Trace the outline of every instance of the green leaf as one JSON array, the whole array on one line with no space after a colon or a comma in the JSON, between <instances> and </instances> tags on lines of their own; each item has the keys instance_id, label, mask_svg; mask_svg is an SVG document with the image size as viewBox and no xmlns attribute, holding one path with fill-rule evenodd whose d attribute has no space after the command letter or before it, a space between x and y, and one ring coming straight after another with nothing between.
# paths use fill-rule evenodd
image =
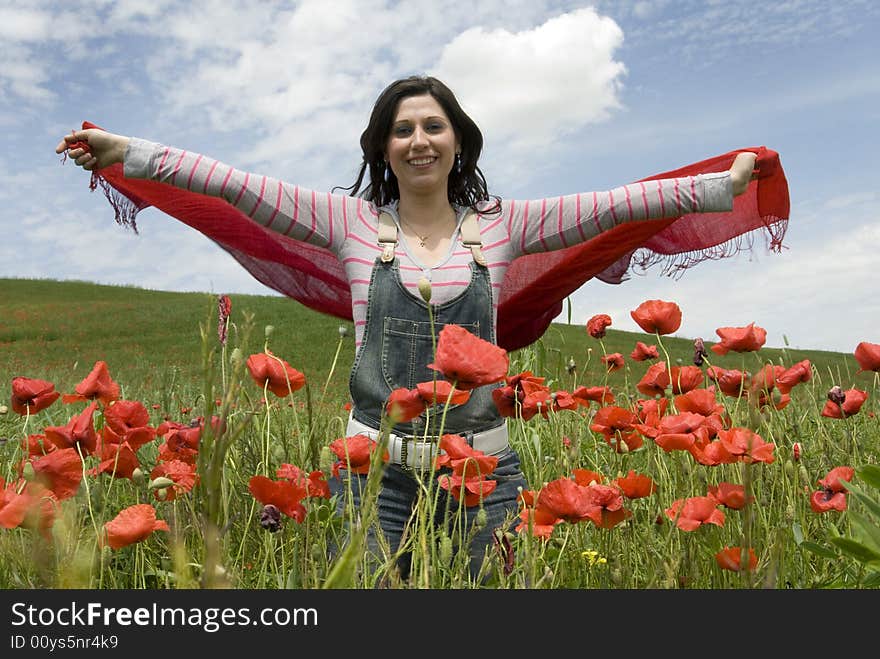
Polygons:
<instances>
[{"instance_id":1,"label":"green leaf","mask_svg":"<svg viewBox=\"0 0 880 659\"><path fill-rule=\"evenodd\" d=\"M880 587L880 570L865 579L862 584L867 588L875 588Z\"/></svg>"},{"instance_id":2,"label":"green leaf","mask_svg":"<svg viewBox=\"0 0 880 659\"><path fill-rule=\"evenodd\" d=\"M863 489L856 485L849 483L847 485L848 493L866 506L872 514L876 516L880 521L880 503L869 496Z\"/></svg>"},{"instance_id":3,"label":"green leaf","mask_svg":"<svg viewBox=\"0 0 880 659\"><path fill-rule=\"evenodd\" d=\"M877 523L854 511L849 510L847 514L854 527L860 532L861 538L875 551L880 552L880 527Z\"/></svg>"},{"instance_id":4,"label":"green leaf","mask_svg":"<svg viewBox=\"0 0 880 659\"><path fill-rule=\"evenodd\" d=\"M798 522L794 522L792 525L792 531L796 545L800 545L804 542L804 537L802 529Z\"/></svg>"},{"instance_id":5,"label":"green leaf","mask_svg":"<svg viewBox=\"0 0 880 659\"><path fill-rule=\"evenodd\" d=\"M880 490L880 466L874 465L866 465L857 469L856 472L863 481L876 489Z\"/></svg>"},{"instance_id":6,"label":"green leaf","mask_svg":"<svg viewBox=\"0 0 880 659\"><path fill-rule=\"evenodd\" d=\"M844 552L862 563L867 563L871 561L880 561L880 554L874 551L868 547L850 538L842 537L831 538L830 541Z\"/></svg>"},{"instance_id":7,"label":"green leaf","mask_svg":"<svg viewBox=\"0 0 880 659\"><path fill-rule=\"evenodd\" d=\"M821 557L834 560L838 558L838 554L830 549L810 541L803 541L799 546Z\"/></svg>"}]
</instances>

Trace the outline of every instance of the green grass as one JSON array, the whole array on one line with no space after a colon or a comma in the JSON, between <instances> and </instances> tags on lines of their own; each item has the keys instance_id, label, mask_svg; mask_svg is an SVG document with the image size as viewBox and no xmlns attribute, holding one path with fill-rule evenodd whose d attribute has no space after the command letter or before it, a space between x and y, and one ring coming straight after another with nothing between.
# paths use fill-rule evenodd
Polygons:
<instances>
[{"instance_id":1,"label":"green grass","mask_svg":"<svg viewBox=\"0 0 880 659\"><path fill-rule=\"evenodd\" d=\"M216 296L202 293L173 293L78 282L0 279L0 379L7 387L15 375L49 380L67 394L103 359L126 399L144 402L155 428L166 419L187 424L194 417L216 415L227 421L222 431L204 436L199 450L200 484L171 502L157 500L145 481L86 476L76 496L63 501L49 541L27 528L0 529L0 588L166 588L229 585L244 588L370 587L393 574L391 555L376 573L368 569L356 534L349 550L338 555L329 550L345 538L333 501L311 499L302 524L286 518L280 532L269 534L259 526L260 507L248 490L249 477L260 474L272 478L283 462L327 473L334 458L325 447L345 431L348 371L355 351L351 323L316 313L281 297L233 295L229 346L221 349L216 338ZM717 394L733 426L749 428L776 447L773 463L699 465L685 452L665 452L648 439L641 450L618 454L589 426L598 406L510 422L511 440L532 490L584 468L603 474L607 482L631 469L650 476L660 486L656 495L627 502L633 517L617 529L599 529L586 522L558 524L548 542L521 532L510 539L518 558L512 572L489 581L494 588L843 588L880 586L880 503L871 488L879 489L878 374L860 372L852 354L763 348L758 352L709 357L713 365L756 372L767 363L788 366L809 359L814 377L794 388L790 405L778 411ZM690 339L610 330L601 341L588 336L584 327L553 324L540 342L511 354L509 374L530 370L554 390L607 384L624 406L642 397L634 387L649 364L628 359L636 341L659 345L673 364L691 365L694 349ZM391 587L473 588L462 554L451 553L451 538L430 531L431 496L417 506L413 584L390 583ZM663 513L677 499L705 495L708 486L724 481L747 484L756 502L741 511L727 511L726 525L682 532ZM23 440L50 425L63 425L84 406L58 402L29 419L9 412L0 416L0 476L9 484L19 476ZM150 502L172 530L116 551L97 546L101 528L124 507ZM285 400L263 395L242 366L244 358L267 347L306 375L309 386ZM829 469L845 464L857 468L858 492L851 494L849 511L818 514L810 510L809 497ZM868 391L868 399L857 416L831 420L819 415L832 385ZM712 556L724 546L755 547L760 562L755 573L720 571ZM156 462L158 441L140 448L138 456L147 474ZM626 368L609 373L600 361L603 354L623 353ZM363 519L373 519L376 500L365 497ZM793 461L792 446L797 441L803 450L800 464ZM425 493L436 492L436 481L427 481ZM82 468L95 467L95 458L87 457Z\"/></svg>"}]
</instances>

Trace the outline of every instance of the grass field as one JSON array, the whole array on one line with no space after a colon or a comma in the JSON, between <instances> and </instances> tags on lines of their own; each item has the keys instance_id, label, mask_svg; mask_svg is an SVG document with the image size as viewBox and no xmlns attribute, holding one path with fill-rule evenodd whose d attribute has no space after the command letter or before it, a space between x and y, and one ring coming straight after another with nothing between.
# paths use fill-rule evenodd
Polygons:
<instances>
[{"instance_id":1,"label":"grass field","mask_svg":"<svg viewBox=\"0 0 880 659\"><path fill-rule=\"evenodd\" d=\"M15 376L51 381L58 392L69 393L103 360L126 401L142 402L153 428L217 416L220 430L205 427L197 459L199 482L171 499L157 498L152 475L162 462L161 436L135 450L144 479L89 472L100 465L99 456L80 455L80 485L57 505L54 525L45 533L7 522L0 530L0 587L174 588L225 585L247 588L373 587L379 581L397 588L476 588L457 549L467 537L433 530L423 520L437 504L437 479L425 482L426 499L415 515L411 540L415 569L412 582L389 581L395 556L389 549L377 571L364 561L357 534L349 537L329 498L304 498L304 519L284 518L279 531L267 534L260 522L262 506L248 486L255 475L273 479L284 464L329 476L334 459L327 446L342 437L346 416L348 370L354 355L353 324L310 311L284 297L233 295L228 346L217 342L217 296L203 293L173 293L78 282L0 279L0 379L8 391ZM501 569L502 552L486 559L489 588L874 588L880 585L880 498L877 372L861 372L852 353L761 348L757 351L708 356L711 366L756 374L768 365L787 368L807 361L810 375L791 390L791 400L777 409L779 394L762 403L712 390L723 411L724 432L746 429L772 446L772 460L741 459L711 466L694 461L686 451L663 449L642 425L643 446L625 451L596 428L602 404L509 420L512 444L521 455L523 471L534 493L589 470L607 485L631 471L651 478L657 489L648 496L625 501L629 517L610 528L573 518L554 525L546 538L525 528L506 537L517 560ZM636 389L650 363L629 359L636 342L658 345L671 366L693 365L693 338L608 330L602 340L589 336L584 327L554 323L539 343L510 354L509 375L530 371L554 392L573 391L580 386L605 386L616 395L613 406L632 411L647 397ZM28 439L69 423L85 405L58 401L33 416L0 413L0 478L18 491L40 456L27 452ZM725 517L686 532L668 511L679 501L702 496L722 482L744 488L745 506L719 506ZM267 349L304 374L308 386L281 399L257 386L243 366L243 359ZM117 550L103 545L105 525L127 506L149 504L169 528ZM816 513L809 500L815 491L833 494L821 482L832 469L844 466L854 468L845 508ZM831 386L866 393L859 412L837 419L822 415ZM754 569L725 570L714 557L726 548L755 551ZM616 352L623 356L623 368L610 372L600 358ZM668 400L670 418L682 402L669 389L654 400ZM101 404L93 417L97 432L104 428L106 407ZM361 516L366 524L374 512L368 499ZM708 349L717 337L704 337Z\"/></svg>"}]
</instances>

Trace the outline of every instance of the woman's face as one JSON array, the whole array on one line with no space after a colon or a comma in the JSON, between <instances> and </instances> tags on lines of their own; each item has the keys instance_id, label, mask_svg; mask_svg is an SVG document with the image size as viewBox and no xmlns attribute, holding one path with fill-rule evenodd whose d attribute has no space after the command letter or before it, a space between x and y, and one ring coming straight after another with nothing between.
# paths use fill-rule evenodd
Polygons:
<instances>
[{"instance_id":1,"label":"woman's face","mask_svg":"<svg viewBox=\"0 0 880 659\"><path fill-rule=\"evenodd\" d=\"M429 94L406 97L399 103L387 142L385 157L397 178L401 196L411 192L419 194L441 191L446 194L448 177L454 163L455 155L460 146L451 122L439 103Z\"/></svg>"}]
</instances>

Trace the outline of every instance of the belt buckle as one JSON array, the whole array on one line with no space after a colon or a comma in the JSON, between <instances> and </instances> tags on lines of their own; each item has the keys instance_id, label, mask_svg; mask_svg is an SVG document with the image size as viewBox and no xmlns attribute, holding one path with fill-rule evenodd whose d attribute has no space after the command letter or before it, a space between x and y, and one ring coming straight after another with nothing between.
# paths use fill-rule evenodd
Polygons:
<instances>
[{"instance_id":1,"label":"belt buckle","mask_svg":"<svg viewBox=\"0 0 880 659\"><path fill-rule=\"evenodd\" d=\"M438 444L439 438L433 437L411 436L400 436L401 445L400 456L401 468L406 471L419 471L421 472L433 470L433 454L431 457L431 464L426 467L422 467L418 469L411 467L408 463L408 454L409 456L408 445L411 442L425 445ZM438 441L425 441L425 439L434 440ZM423 455L419 462L423 462Z\"/></svg>"}]
</instances>

